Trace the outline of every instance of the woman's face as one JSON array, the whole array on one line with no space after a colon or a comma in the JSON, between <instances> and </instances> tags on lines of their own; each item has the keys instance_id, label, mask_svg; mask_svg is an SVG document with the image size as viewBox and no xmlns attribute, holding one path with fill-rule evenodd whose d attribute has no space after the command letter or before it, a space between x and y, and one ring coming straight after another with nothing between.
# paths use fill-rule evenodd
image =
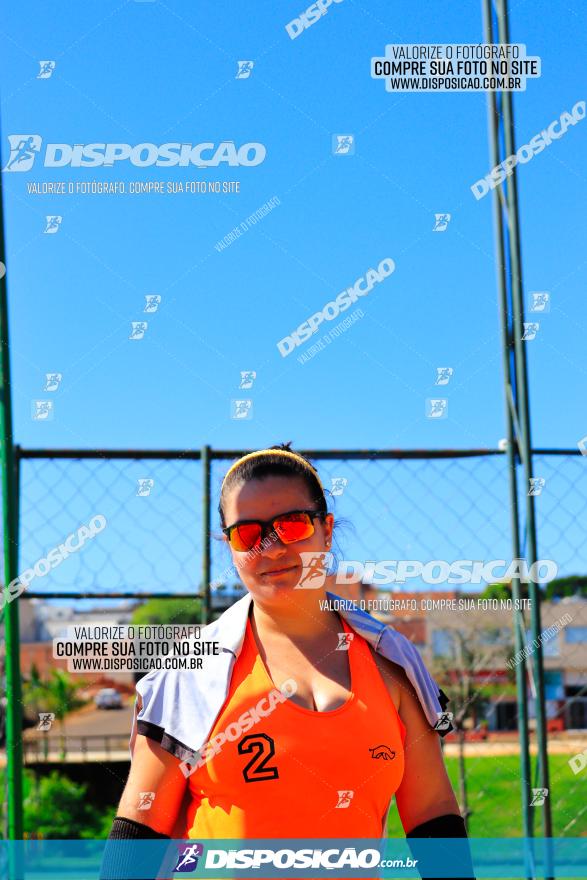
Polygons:
<instances>
[{"instance_id":1,"label":"woman's face","mask_svg":"<svg viewBox=\"0 0 587 880\"><path fill-rule=\"evenodd\" d=\"M263 546L248 552L239 552L230 548L234 563L244 584L251 593L262 598L268 598L284 590L293 589L299 582L303 572L301 553L312 552L327 552L330 546L334 516L328 513L325 517L314 519L314 534L308 538L291 544L285 544L274 534L266 533ZM318 506L313 502L303 479L295 477L268 476L262 479L255 479L234 487L225 499L224 516L227 527L241 520L255 519L266 521L280 514L296 510L315 510Z\"/></svg>"}]
</instances>

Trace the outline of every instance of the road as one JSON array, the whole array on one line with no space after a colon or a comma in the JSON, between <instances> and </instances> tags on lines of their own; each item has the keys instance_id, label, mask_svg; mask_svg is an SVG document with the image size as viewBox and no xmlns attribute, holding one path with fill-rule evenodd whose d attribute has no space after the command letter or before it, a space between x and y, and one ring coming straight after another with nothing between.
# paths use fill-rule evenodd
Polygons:
<instances>
[{"instance_id":1,"label":"road","mask_svg":"<svg viewBox=\"0 0 587 880\"><path fill-rule=\"evenodd\" d=\"M66 736L98 736L102 735L121 736L130 736L132 720L133 704L131 703L121 709L99 710L93 706L89 706L67 716L64 727ZM24 739L42 738L44 734L34 728L28 728L24 734ZM61 726L55 721L49 734L52 736L61 734Z\"/></svg>"}]
</instances>

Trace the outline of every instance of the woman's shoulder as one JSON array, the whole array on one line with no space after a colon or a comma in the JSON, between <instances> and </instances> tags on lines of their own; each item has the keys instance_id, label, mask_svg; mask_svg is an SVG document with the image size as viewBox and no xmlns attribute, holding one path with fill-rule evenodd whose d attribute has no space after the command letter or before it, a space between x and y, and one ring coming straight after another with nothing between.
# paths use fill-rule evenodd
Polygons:
<instances>
[{"instance_id":1,"label":"woman's shoulder","mask_svg":"<svg viewBox=\"0 0 587 880\"><path fill-rule=\"evenodd\" d=\"M413 735L422 735L431 732L432 728L427 719L422 705L415 690L408 677L403 667L379 654L375 654L375 661L390 696L406 729L411 731Z\"/></svg>"},{"instance_id":2,"label":"woman's shoulder","mask_svg":"<svg viewBox=\"0 0 587 880\"><path fill-rule=\"evenodd\" d=\"M225 697L233 656L229 651L207 658L209 662L202 672L183 669L169 669L152 671L138 681L136 685L137 698L135 715L137 732L159 742L164 746L170 744L167 749L182 760L186 760L201 747L209 732Z\"/></svg>"},{"instance_id":3,"label":"woman's shoulder","mask_svg":"<svg viewBox=\"0 0 587 880\"><path fill-rule=\"evenodd\" d=\"M413 690L405 671L400 665L390 660L370 647L371 653L384 683L395 706L398 712L401 704L401 697L402 693L408 690Z\"/></svg>"}]
</instances>

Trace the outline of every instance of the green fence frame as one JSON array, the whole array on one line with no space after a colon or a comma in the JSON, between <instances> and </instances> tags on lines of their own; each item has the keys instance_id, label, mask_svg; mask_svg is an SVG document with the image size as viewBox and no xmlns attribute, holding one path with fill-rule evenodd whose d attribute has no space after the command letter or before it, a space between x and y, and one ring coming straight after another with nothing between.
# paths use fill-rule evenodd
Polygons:
<instances>
[{"instance_id":1,"label":"green fence frame","mask_svg":"<svg viewBox=\"0 0 587 880\"><path fill-rule=\"evenodd\" d=\"M505 189L501 185L495 188L493 197L498 291L502 340L502 352L509 474L512 547L514 558L520 557L520 534L518 488L516 465L521 464L525 489L525 554L530 566L538 559L534 498L529 492L533 473L528 379L524 333L524 314L520 228L518 214L517 168L506 177ZM537 696L537 716L538 774L540 787L549 790L543 649L539 637L541 630L540 595L538 585L530 581L529 592L531 603L530 619L532 635L537 642L534 682ZM491 162L494 167L516 152L512 92L488 92L488 122ZM533 836L534 810L531 805L531 778L526 695L526 659L516 667L522 778L522 800L525 837ZM486 44L493 43L496 30L499 44L509 44L509 18L507 0L482 0ZM543 837L552 838L551 798L547 798L542 809ZM523 647L525 636L522 613L515 613L516 651ZM515 600L521 597L519 579L513 579L512 590Z\"/></svg>"},{"instance_id":2,"label":"green fence frame","mask_svg":"<svg viewBox=\"0 0 587 880\"><path fill-rule=\"evenodd\" d=\"M4 584L9 585L18 577L18 510L17 461L15 455L13 436L8 318L2 190L0 194L0 405L0 424L4 567ZM23 830L22 811L22 713L19 644L19 611L18 600L4 604L5 645L6 657L6 742L7 760L6 769L8 789L8 819L7 834L10 839L21 839Z\"/></svg>"},{"instance_id":3,"label":"green fence frame","mask_svg":"<svg viewBox=\"0 0 587 880\"><path fill-rule=\"evenodd\" d=\"M517 467L521 463L526 487L532 475L532 455L526 358L522 339L523 311L521 253L517 205L516 169L507 179L505 190L500 186L494 192L498 284L501 318L510 486L510 503L513 555L520 558L520 539ZM33 455L36 451L14 450L12 421L7 295L6 287L2 194L0 201L0 424L3 512L4 573L7 586L18 576L18 466L21 458ZM21 685L19 655L18 599L4 605L6 651L8 826L7 831L9 839L22 839L22 750ZM503 145L506 156L515 152L513 112L511 93L488 93L490 145L493 164L499 164ZM525 836L533 835L533 814L529 799L531 773L526 705L526 661L517 666L518 701ZM204 468L203 505L204 550L202 564L205 621L210 617L210 460L216 456L229 457L233 452L216 452L205 446L190 456L201 459ZM538 768L541 787L549 788L542 649L539 642L536 657ZM495 13L498 41L506 44L509 40L507 0L482 0L486 41L492 43ZM525 509L526 535L526 557L530 566L537 558L536 533L533 496L526 494ZM345 457L431 457L431 451L345 451ZM540 633L540 600L537 584L530 584L532 635L537 639ZM171 453L162 451L142 452L104 450L93 455L130 458L169 457ZM548 797L542 810L544 837L552 837L550 805ZM340 457L341 451L307 450L313 458ZM522 620L519 615L516 628L516 650L523 646ZM474 451L454 450L433 453L445 456L480 454ZM72 451L44 450L42 454L76 458ZM514 595L520 595L518 581L514 586ZM181 452L182 457L190 457L189 452ZM84 457L88 450L78 450Z\"/></svg>"}]
</instances>

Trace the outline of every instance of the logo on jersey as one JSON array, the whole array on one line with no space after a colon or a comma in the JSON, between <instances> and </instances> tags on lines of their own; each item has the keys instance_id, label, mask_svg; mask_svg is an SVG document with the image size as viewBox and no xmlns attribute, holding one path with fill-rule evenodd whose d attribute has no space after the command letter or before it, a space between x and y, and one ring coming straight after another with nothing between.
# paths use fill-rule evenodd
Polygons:
<instances>
[{"instance_id":1,"label":"logo on jersey","mask_svg":"<svg viewBox=\"0 0 587 880\"><path fill-rule=\"evenodd\" d=\"M394 759L397 753L389 748L391 747L382 744L370 749L372 759L380 759L386 761L390 761Z\"/></svg>"}]
</instances>

